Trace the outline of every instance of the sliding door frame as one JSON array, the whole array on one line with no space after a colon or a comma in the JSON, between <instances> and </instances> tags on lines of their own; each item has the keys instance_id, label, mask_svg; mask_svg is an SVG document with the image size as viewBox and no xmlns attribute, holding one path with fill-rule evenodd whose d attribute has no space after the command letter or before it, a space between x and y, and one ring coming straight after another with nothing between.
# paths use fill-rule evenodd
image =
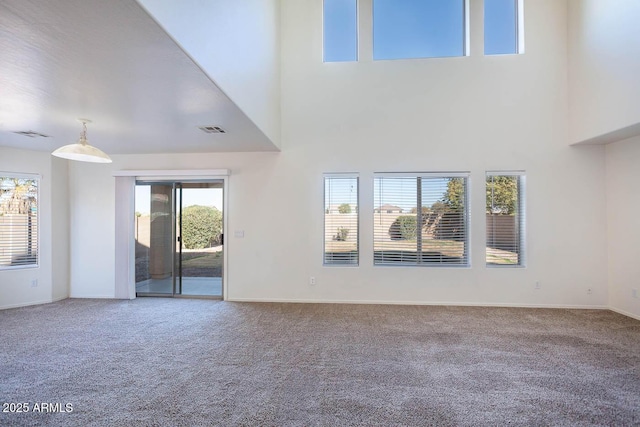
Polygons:
<instances>
[{"instance_id":1,"label":"sliding door frame","mask_svg":"<svg viewBox=\"0 0 640 427\"><path fill-rule=\"evenodd\" d=\"M229 216L228 201L228 189L229 169L214 169L212 170L130 170L114 171L116 199L115 208L116 212L115 237L115 273L114 296L119 299L136 299L135 284L135 184L137 180L143 181L174 182L215 181L223 181L223 235L228 237L228 220ZM223 248L222 279L222 299L227 301L229 284L228 255L228 243L230 239L225 239Z\"/></svg>"}]
</instances>

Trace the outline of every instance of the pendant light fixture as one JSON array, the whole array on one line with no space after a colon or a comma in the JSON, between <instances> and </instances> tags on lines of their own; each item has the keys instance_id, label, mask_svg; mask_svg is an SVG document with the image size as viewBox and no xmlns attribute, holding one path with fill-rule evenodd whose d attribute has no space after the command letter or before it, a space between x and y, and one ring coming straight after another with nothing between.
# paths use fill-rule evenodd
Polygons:
<instances>
[{"instance_id":1,"label":"pendant light fixture","mask_svg":"<svg viewBox=\"0 0 640 427\"><path fill-rule=\"evenodd\" d=\"M55 156L67 159L79 161L99 163L111 163L112 161L110 157L102 151L88 144L86 136L87 130L86 124L91 122L91 120L85 119L77 119L82 123L83 127L80 137L77 143L67 145L59 148L51 154Z\"/></svg>"}]
</instances>

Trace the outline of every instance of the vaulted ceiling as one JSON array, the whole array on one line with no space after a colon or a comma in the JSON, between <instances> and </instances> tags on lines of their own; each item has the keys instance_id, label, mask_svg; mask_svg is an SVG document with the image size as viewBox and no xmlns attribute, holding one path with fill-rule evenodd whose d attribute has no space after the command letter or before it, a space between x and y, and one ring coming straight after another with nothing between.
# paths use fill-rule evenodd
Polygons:
<instances>
[{"instance_id":1,"label":"vaulted ceiling","mask_svg":"<svg viewBox=\"0 0 640 427\"><path fill-rule=\"evenodd\" d=\"M3 0L0 4L0 145L33 150L49 151L77 140L82 126L76 118L87 118L93 121L88 126L89 143L110 154L194 152L271 151L278 150L272 142L134 0ZM221 126L227 133L204 133L199 126ZM49 137L29 137L15 132L30 132L43 134Z\"/></svg>"}]
</instances>

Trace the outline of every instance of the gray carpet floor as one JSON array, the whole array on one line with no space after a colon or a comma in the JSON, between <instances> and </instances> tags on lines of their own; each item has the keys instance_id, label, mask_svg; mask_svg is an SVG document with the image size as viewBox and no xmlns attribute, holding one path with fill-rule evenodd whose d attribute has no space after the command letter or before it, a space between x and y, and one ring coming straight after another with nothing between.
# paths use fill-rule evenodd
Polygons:
<instances>
[{"instance_id":1,"label":"gray carpet floor","mask_svg":"<svg viewBox=\"0 0 640 427\"><path fill-rule=\"evenodd\" d=\"M0 413L0 425L119 426L345 426L450 426L518 425L617 426L640 425L640 322L608 311L411 306L235 303L207 300L141 298L132 301L67 300L52 304L0 311L0 403L28 403L30 413ZM56 413L42 412L42 403L50 403ZM67 403L72 404L72 412L65 412Z\"/></svg>"}]
</instances>

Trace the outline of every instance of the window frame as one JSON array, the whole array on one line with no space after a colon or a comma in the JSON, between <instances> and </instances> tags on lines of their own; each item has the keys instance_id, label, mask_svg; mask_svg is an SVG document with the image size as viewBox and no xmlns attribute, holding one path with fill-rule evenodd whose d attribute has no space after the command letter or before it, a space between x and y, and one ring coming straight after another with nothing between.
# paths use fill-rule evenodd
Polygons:
<instances>
[{"instance_id":1,"label":"window frame","mask_svg":"<svg viewBox=\"0 0 640 427\"><path fill-rule=\"evenodd\" d=\"M360 266L360 214L361 210L360 201L360 177L358 173L323 173L323 242L322 259L324 267L347 267L351 268ZM356 185L356 226L357 230L356 241L356 251L355 262L327 262L326 250L327 244L327 214L326 210L327 202L327 180L332 178L341 179L355 179Z\"/></svg>"},{"instance_id":2,"label":"window frame","mask_svg":"<svg viewBox=\"0 0 640 427\"><path fill-rule=\"evenodd\" d=\"M40 201L40 190L42 178L40 174L8 172L4 171L0 171L0 180L5 178L14 179L21 179L34 180L36 183L36 246L35 263L16 265L0 265L0 272L4 271L8 271L28 269L36 269L40 267L40 209L39 205Z\"/></svg>"},{"instance_id":3,"label":"window frame","mask_svg":"<svg viewBox=\"0 0 640 427\"><path fill-rule=\"evenodd\" d=\"M526 248L527 242L526 223L527 225L526 205L526 171L486 171L485 174L485 261L485 268L527 268L527 252ZM518 198L516 202L518 209L518 217L516 223L518 230L518 264L499 264L487 262L489 234L487 228L486 220L487 210L486 201L487 179L491 176L495 176L500 177L504 176L509 177L518 177L517 185L518 193Z\"/></svg>"},{"instance_id":4,"label":"window frame","mask_svg":"<svg viewBox=\"0 0 640 427\"><path fill-rule=\"evenodd\" d=\"M470 202L471 184L471 172L456 172L375 172L373 175L373 185L374 217L372 233L373 235L373 267L407 267L411 268L416 267L439 268L469 269L472 267L471 226L471 218L470 214L471 210ZM453 263L418 262L414 263L404 262L376 262L376 254L375 210L379 208L376 207L375 182L378 178L440 178L444 179L451 178L464 178L465 187L463 217L464 225L464 256L463 254L464 263L457 264ZM423 250L418 246L422 238L416 240L416 256ZM416 197L421 190L417 186L416 191ZM417 201L421 200L416 198Z\"/></svg>"}]
</instances>

